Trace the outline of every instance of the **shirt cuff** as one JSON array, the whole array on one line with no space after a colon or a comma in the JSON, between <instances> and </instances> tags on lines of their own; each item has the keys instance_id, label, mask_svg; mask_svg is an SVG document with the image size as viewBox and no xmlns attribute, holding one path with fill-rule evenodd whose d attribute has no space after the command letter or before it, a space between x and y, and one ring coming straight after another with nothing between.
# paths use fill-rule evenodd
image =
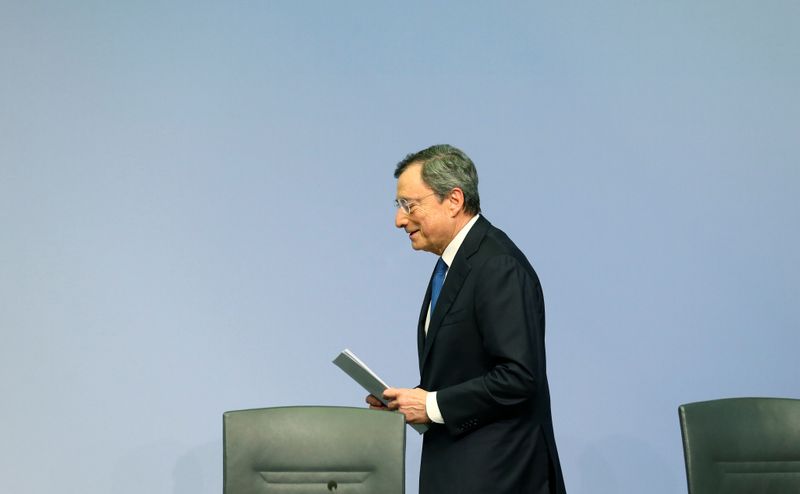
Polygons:
<instances>
[{"instance_id":1,"label":"shirt cuff","mask_svg":"<svg viewBox=\"0 0 800 494\"><path fill-rule=\"evenodd\" d=\"M441 414L436 397L437 392L428 392L426 399L426 411L428 416L432 422L440 424L444 424L444 420Z\"/></svg>"}]
</instances>

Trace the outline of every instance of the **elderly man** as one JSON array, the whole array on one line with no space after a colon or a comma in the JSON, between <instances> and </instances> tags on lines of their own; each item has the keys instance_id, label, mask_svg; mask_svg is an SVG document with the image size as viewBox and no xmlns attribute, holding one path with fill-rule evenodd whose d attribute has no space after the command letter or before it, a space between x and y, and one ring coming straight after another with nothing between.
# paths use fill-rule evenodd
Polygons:
<instances>
[{"instance_id":1,"label":"elderly man","mask_svg":"<svg viewBox=\"0 0 800 494\"><path fill-rule=\"evenodd\" d=\"M477 172L471 160L460 150L448 145L436 145L408 156L396 166L397 192L395 225L407 232L413 249L428 251L439 256L421 308L418 326L418 345L421 382L415 389L389 389L384 393L389 409L402 411L409 423L430 423L430 427L424 435L420 477L420 494L474 493L478 494L565 493L564 485L553 432L548 384L546 376L544 338L545 326L543 296L538 277L525 256L505 234L480 215ZM374 396L366 397L371 408L385 408Z\"/></svg>"}]
</instances>

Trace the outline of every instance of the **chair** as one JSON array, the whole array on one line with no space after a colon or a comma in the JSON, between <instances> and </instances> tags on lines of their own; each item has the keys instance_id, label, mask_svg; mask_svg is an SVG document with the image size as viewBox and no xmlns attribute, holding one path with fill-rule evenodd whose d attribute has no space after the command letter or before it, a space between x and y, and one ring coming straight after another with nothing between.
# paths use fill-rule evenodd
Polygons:
<instances>
[{"instance_id":1,"label":"chair","mask_svg":"<svg viewBox=\"0 0 800 494\"><path fill-rule=\"evenodd\" d=\"M223 413L224 494L249 494L360 493L402 494L404 490L405 444L405 422L402 414L361 408L314 406L300 406L233 411Z\"/></svg>"},{"instance_id":2,"label":"chair","mask_svg":"<svg viewBox=\"0 0 800 494\"><path fill-rule=\"evenodd\" d=\"M800 494L800 400L773 398L731 398L686 404L679 406L679 415L682 435L689 494Z\"/></svg>"}]
</instances>

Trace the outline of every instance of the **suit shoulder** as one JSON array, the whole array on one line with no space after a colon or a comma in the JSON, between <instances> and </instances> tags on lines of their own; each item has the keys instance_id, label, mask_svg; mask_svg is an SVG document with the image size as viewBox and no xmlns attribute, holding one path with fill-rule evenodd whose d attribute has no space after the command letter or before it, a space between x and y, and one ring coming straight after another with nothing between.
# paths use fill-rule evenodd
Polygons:
<instances>
[{"instance_id":1,"label":"suit shoulder","mask_svg":"<svg viewBox=\"0 0 800 494\"><path fill-rule=\"evenodd\" d=\"M477 252L472 260L476 266L483 265L491 260L493 262L502 262L499 258L507 258L510 262L511 258L527 271L536 276L535 271L526 256L508 236L501 230L491 225L487 230Z\"/></svg>"},{"instance_id":2,"label":"suit shoulder","mask_svg":"<svg viewBox=\"0 0 800 494\"><path fill-rule=\"evenodd\" d=\"M481 245L479 251L489 256L508 255L517 258L527 259L523 252L517 246L502 230L492 226L488 229Z\"/></svg>"}]
</instances>

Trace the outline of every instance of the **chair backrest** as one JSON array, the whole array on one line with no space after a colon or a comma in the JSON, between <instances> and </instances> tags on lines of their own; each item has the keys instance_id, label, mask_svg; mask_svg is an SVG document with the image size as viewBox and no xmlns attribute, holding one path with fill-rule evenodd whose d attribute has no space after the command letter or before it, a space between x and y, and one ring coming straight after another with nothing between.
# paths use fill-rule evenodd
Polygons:
<instances>
[{"instance_id":1,"label":"chair backrest","mask_svg":"<svg viewBox=\"0 0 800 494\"><path fill-rule=\"evenodd\" d=\"M366 494L371 493L402 494L404 490L405 442L405 422L402 414L361 408L313 406L301 406L232 411L223 414L224 454L224 494L248 494L353 493Z\"/></svg>"},{"instance_id":2,"label":"chair backrest","mask_svg":"<svg viewBox=\"0 0 800 494\"><path fill-rule=\"evenodd\" d=\"M689 494L800 494L800 400L775 398L730 398L680 405L679 410Z\"/></svg>"}]
</instances>

